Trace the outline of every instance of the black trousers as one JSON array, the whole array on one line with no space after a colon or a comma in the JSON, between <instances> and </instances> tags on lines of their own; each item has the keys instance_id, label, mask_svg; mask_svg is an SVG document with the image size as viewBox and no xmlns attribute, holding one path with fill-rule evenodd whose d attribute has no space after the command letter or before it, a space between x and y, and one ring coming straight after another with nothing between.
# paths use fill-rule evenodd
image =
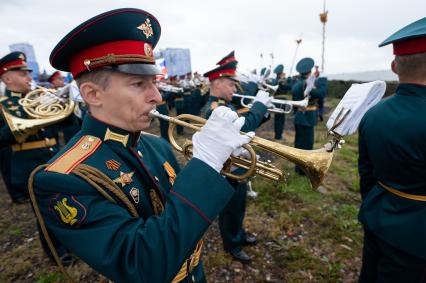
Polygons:
<instances>
[{"instance_id":1,"label":"black trousers","mask_svg":"<svg viewBox=\"0 0 426 283\"><path fill-rule=\"evenodd\" d=\"M420 258L409 254L390 245L380 239L367 229L365 227L364 232L364 241L362 265L359 281L361 283L368 283L372 282L379 283L415 283L426 282L426 260Z\"/></svg>"}]
</instances>

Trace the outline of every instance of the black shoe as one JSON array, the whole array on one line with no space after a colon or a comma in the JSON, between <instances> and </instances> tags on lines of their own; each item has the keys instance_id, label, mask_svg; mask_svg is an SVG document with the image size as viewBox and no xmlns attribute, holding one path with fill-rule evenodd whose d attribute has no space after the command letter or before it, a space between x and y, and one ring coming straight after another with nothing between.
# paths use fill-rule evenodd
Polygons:
<instances>
[{"instance_id":1,"label":"black shoe","mask_svg":"<svg viewBox=\"0 0 426 283\"><path fill-rule=\"evenodd\" d=\"M243 245L255 245L257 244L257 240L255 236L252 236L246 235L245 242L244 240Z\"/></svg>"},{"instance_id":2,"label":"black shoe","mask_svg":"<svg viewBox=\"0 0 426 283\"><path fill-rule=\"evenodd\" d=\"M236 260L244 264L248 264L252 261L250 256L246 254L243 250L241 250L237 252L230 252L231 256Z\"/></svg>"},{"instance_id":3,"label":"black shoe","mask_svg":"<svg viewBox=\"0 0 426 283\"><path fill-rule=\"evenodd\" d=\"M29 202L27 201L29 201L27 197L23 196L16 198L12 200L14 202L12 203L19 204L24 204Z\"/></svg>"}]
</instances>

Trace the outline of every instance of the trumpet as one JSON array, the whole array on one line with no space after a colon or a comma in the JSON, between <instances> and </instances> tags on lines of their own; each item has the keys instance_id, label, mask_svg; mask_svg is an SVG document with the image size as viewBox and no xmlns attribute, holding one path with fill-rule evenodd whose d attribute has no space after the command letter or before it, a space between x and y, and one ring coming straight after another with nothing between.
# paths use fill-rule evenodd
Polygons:
<instances>
[{"instance_id":1,"label":"trumpet","mask_svg":"<svg viewBox=\"0 0 426 283\"><path fill-rule=\"evenodd\" d=\"M308 105L309 99L308 97L303 100L297 101L288 100L276 99L274 98L270 101L275 105L281 105L278 107L274 107L268 108L268 111L274 113L288 114L289 112L290 114L293 109L293 107L297 107L303 109L307 107ZM245 107L251 108L252 104L245 104L244 99L254 100L255 96L244 95L238 94L233 94L233 97L237 97L241 98L241 105Z\"/></svg>"},{"instance_id":2,"label":"trumpet","mask_svg":"<svg viewBox=\"0 0 426 283\"><path fill-rule=\"evenodd\" d=\"M161 82L158 82L157 85L158 89L160 89L162 91L175 93L179 93L184 92L184 89L180 87L176 87L172 85Z\"/></svg>"},{"instance_id":3,"label":"trumpet","mask_svg":"<svg viewBox=\"0 0 426 283\"><path fill-rule=\"evenodd\" d=\"M252 176L259 175L278 182L282 177L284 172L269 164L262 163L256 160L256 153L254 148L259 148L270 152L279 157L287 160L299 166L307 175L313 188L317 188L321 183L331 163L333 156L333 147L326 149L325 147L317 150L306 150L298 149L274 142L255 136L249 143L243 146L250 154L250 158L246 159L238 157L231 157L225 164L221 174L230 178L238 180L244 180ZM169 126L168 133L170 142L175 149L183 154L188 159L192 158L192 142L187 139L181 147L174 137L174 128L178 125L197 131L206 123L206 119L196 116L188 114L183 114L176 117L172 117L160 114L155 109L150 112L150 116L165 120L169 122ZM231 173L231 166L236 166L248 170L240 175Z\"/></svg>"}]
</instances>

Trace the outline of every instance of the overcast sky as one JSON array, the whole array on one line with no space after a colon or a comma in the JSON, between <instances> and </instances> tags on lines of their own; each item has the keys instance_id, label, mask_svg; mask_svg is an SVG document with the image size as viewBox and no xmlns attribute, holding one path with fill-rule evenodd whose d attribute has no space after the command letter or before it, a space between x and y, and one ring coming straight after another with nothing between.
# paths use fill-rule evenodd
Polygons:
<instances>
[{"instance_id":1,"label":"overcast sky","mask_svg":"<svg viewBox=\"0 0 426 283\"><path fill-rule=\"evenodd\" d=\"M270 53L274 54L274 65L281 63L285 65L285 72L289 73L296 46L295 39L302 35L303 41L299 48L296 60L308 56L313 58L317 64L321 64L322 25L319 20L319 14L323 9L323 0L217 0L213 1L189 0L170 1L162 0L141 1L135 0L74 0L70 1L56 0L0 0L0 57L9 52L9 43L27 42L33 45L42 71L44 67L49 73L53 70L48 61L49 54L62 37L79 24L93 16L112 9L130 7L143 9L156 16L162 27L162 35L157 48L178 47L191 49L192 71L205 72L213 68L216 62L231 51L235 50L240 70L245 72L249 69L271 64ZM389 69L392 53L392 47L377 48L377 45L396 30L414 21L426 16L426 0L327 0L326 7L329 13L326 29L325 72L330 74L334 73ZM264 54L263 63L260 57L260 53Z\"/></svg>"}]
</instances>

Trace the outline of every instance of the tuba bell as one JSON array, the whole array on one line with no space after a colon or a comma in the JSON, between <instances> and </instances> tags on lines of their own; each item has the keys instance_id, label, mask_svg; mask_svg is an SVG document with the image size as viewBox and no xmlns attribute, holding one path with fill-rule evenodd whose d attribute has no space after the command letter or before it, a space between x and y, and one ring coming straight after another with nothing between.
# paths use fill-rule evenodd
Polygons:
<instances>
[{"instance_id":1,"label":"tuba bell","mask_svg":"<svg viewBox=\"0 0 426 283\"><path fill-rule=\"evenodd\" d=\"M18 103L22 106L23 109L30 119L20 118L11 114L3 107L1 107L1 113L3 116L12 133L18 143L23 143L29 136L37 133L40 129L49 125L55 124L65 119L73 113L75 106L75 102L70 99L69 94L69 87L67 86L57 91L52 89L40 87L30 92L23 98L19 99Z\"/></svg>"}]
</instances>

